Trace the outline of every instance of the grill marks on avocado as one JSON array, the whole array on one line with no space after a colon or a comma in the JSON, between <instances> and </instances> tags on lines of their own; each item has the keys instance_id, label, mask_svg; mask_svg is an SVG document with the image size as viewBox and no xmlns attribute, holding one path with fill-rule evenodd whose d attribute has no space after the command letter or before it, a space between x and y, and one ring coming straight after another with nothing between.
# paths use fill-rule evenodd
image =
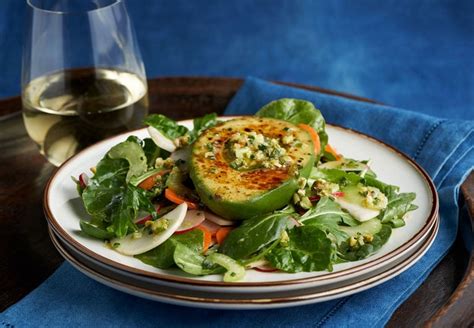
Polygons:
<instances>
[{"instance_id":1,"label":"grill marks on avocado","mask_svg":"<svg viewBox=\"0 0 474 328\"><path fill-rule=\"evenodd\" d=\"M244 201L249 198L257 196L269 190L276 188L291 177L297 170L291 166L298 165L305 165L311 155L311 140L307 134L290 123L278 120L246 117L226 122L208 130L196 141L193 150L193 164L202 181L216 199L229 199L233 201ZM228 142L236 133L248 134L253 132L262 135L268 139L277 139L281 142L282 138L291 133L293 140L299 141L298 145L289 143L284 147L286 154L293 164L279 167L259 167L240 170L231 167L230 163L235 158L234 154L229 153ZM210 151L212 145L212 156L205 156Z\"/></svg>"}]
</instances>

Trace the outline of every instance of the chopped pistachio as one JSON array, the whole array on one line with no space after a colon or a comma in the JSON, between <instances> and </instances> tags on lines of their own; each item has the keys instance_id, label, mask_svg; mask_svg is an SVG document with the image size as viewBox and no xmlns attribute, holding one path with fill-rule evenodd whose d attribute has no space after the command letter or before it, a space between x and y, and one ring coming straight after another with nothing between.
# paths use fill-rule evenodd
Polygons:
<instances>
[{"instance_id":1,"label":"chopped pistachio","mask_svg":"<svg viewBox=\"0 0 474 328\"><path fill-rule=\"evenodd\" d=\"M281 232L280 244L281 246L286 247L288 246L290 238L289 237L288 232L287 234L286 230L283 230L282 234Z\"/></svg>"},{"instance_id":2,"label":"chopped pistachio","mask_svg":"<svg viewBox=\"0 0 474 328\"><path fill-rule=\"evenodd\" d=\"M142 237L142 233L138 231L134 232L133 231L132 238L133 239L140 239Z\"/></svg>"},{"instance_id":3,"label":"chopped pistachio","mask_svg":"<svg viewBox=\"0 0 474 328\"><path fill-rule=\"evenodd\" d=\"M312 204L310 200L307 196L305 196L301 198L300 205L303 209L310 209L312 206Z\"/></svg>"},{"instance_id":4,"label":"chopped pistachio","mask_svg":"<svg viewBox=\"0 0 474 328\"><path fill-rule=\"evenodd\" d=\"M369 186L360 186L359 189L359 194L363 196L365 198L363 202L365 206L369 208L381 210L386 208L388 204L388 200L387 198L378 188Z\"/></svg>"},{"instance_id":5,"label":"chopped pistachio","mask_svg":"<svg viewBox=\"0 0 474 328\"><path fill-rule=\"evenodd\" d=\"M352 235L349 239L349 246L351 247L355 247L357 245L357 241Z\"/></svg>"},{"instance_id":6,"label":"chopped pistachio","mask_svg":"<svg viewBox=\"0 0 474 328\"><path fill-rule=\"evenodd\" d=\"M334 183L332 183L322 179L318 179L313 183L312 187L316 192L319 196L328 196L334 193L335 192L339 191L339 185Z\"/></svg>"},{"instance_id":7,"label":"chopped pistachio","mask_svg":"<svg viewBox=\"0 0 474 328\"><path fill-rule=\"evenodd\" d=\"M374 238L372 234L366 234L364 235L363 236L363 240L368 243L372 242Z\"/></svg>"}]
</instances>

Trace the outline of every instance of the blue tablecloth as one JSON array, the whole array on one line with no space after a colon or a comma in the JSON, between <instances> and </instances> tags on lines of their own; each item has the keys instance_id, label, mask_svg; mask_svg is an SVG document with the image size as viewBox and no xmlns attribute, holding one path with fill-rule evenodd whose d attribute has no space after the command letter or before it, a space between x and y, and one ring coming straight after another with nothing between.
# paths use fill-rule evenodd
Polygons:
<instances>
[{"instance_id":1,"label":"blue tablecloth","mask_svg":"<svg viewBox=\"0 0 474 328\"><path fill-rule=\"evenodd\" d=\"M257 0L223 1L153 0L127 1L129 12L134 21L148 76L202 75L243 77L253 75L264 78L311 84L348 92L375 99L388 104L440 117L474 119L474 0L447 1L441 0L366 0L362 1L344 0L319 1L305 0ZM1 0L0 8L0 97L19 94L22 39L24 25L25 0Z\"/></svg>"},{"instance_id":2,"label":"blue tablecloth","mask_svg":"<svg viewBox=\"0 0 474 328\"><path fill-rule=\"evenodd\" d=\"M62 265L48 280L22 300L0 315L0 323L18 326L99 326L130 327L248 327L380 327L384 325L398 306L416 289L445 254L455 239L459 216L458 204L459 186L461 182L474 166L474 122L440 119L395 108L368 104L337 97L275 85L261 80L249 78L227 108L226 114L239 114L252 113L269 101L284 97L295 97L313 101L322 111L328 122L335 123L367 133L397 147L419 162L433 178L436 183L440 197L441 224L439 233L431 249L412 268L388 282L364 292L340 299L323 303L286 309L258 311L225 311L192 309L148 301L118 292L95 282L76 271L68 264Z\"/></svg>"}]
</instances>

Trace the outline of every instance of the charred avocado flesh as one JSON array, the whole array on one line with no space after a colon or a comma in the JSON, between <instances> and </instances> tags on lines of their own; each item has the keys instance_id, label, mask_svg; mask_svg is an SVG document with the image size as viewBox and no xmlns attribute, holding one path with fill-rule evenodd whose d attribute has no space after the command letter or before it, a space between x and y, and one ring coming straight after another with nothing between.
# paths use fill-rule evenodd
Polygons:
<instances>
[{"instance_id":1,"label":"charred avocado flesh","mask_svg":"<svg viewBox=\"0 0 474 328\"><path fill-rule=\"evenodd\" d=\"M203 203L216 213L226 218L239 220L245 219L281 208L288 204L294 193L298 188L298 179L302 177L308 177L315 160L314 147L311 137L308 133L292 123L271 118L251 117L246 116L226 121L204 132L193 144L190 167L190 176Z\"/></svg>"}]
</instances>

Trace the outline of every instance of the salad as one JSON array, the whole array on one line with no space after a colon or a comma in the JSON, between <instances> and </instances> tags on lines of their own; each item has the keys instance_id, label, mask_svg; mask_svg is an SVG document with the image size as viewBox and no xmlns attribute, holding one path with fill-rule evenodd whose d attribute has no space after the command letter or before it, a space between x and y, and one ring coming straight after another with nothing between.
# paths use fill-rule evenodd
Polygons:
<instances>
[{"instance_id":1,"label":"salad","mask_svg":"<svg viewBox=\"0 0 474 328\"><path fill-rule=\"evenodd\" d=\"M311 102L295 99L279 99L264 106L253 116L243 116L221 122L214 113L195 119L191 130L160 114L149 115L145 121L150 138L141 139L133 135L111 148L93 168L91 178L84 173L74 180L86 210L90 217L80 221L81 232L91 237L103 240L105 245L125 255L132 256L149 265L162 269L178 268L191 275L223 274L223 281L232 282L244 279L246 270L297 272L332 270L334 264L364 259L379 250L391 236L392 229L404 226L407 213L416 209L414 193L400 193L398 187L381 182L371 169L370 161L347 158L340 154L329 144L323 117Z\"/></svg>"}]
</instances>

